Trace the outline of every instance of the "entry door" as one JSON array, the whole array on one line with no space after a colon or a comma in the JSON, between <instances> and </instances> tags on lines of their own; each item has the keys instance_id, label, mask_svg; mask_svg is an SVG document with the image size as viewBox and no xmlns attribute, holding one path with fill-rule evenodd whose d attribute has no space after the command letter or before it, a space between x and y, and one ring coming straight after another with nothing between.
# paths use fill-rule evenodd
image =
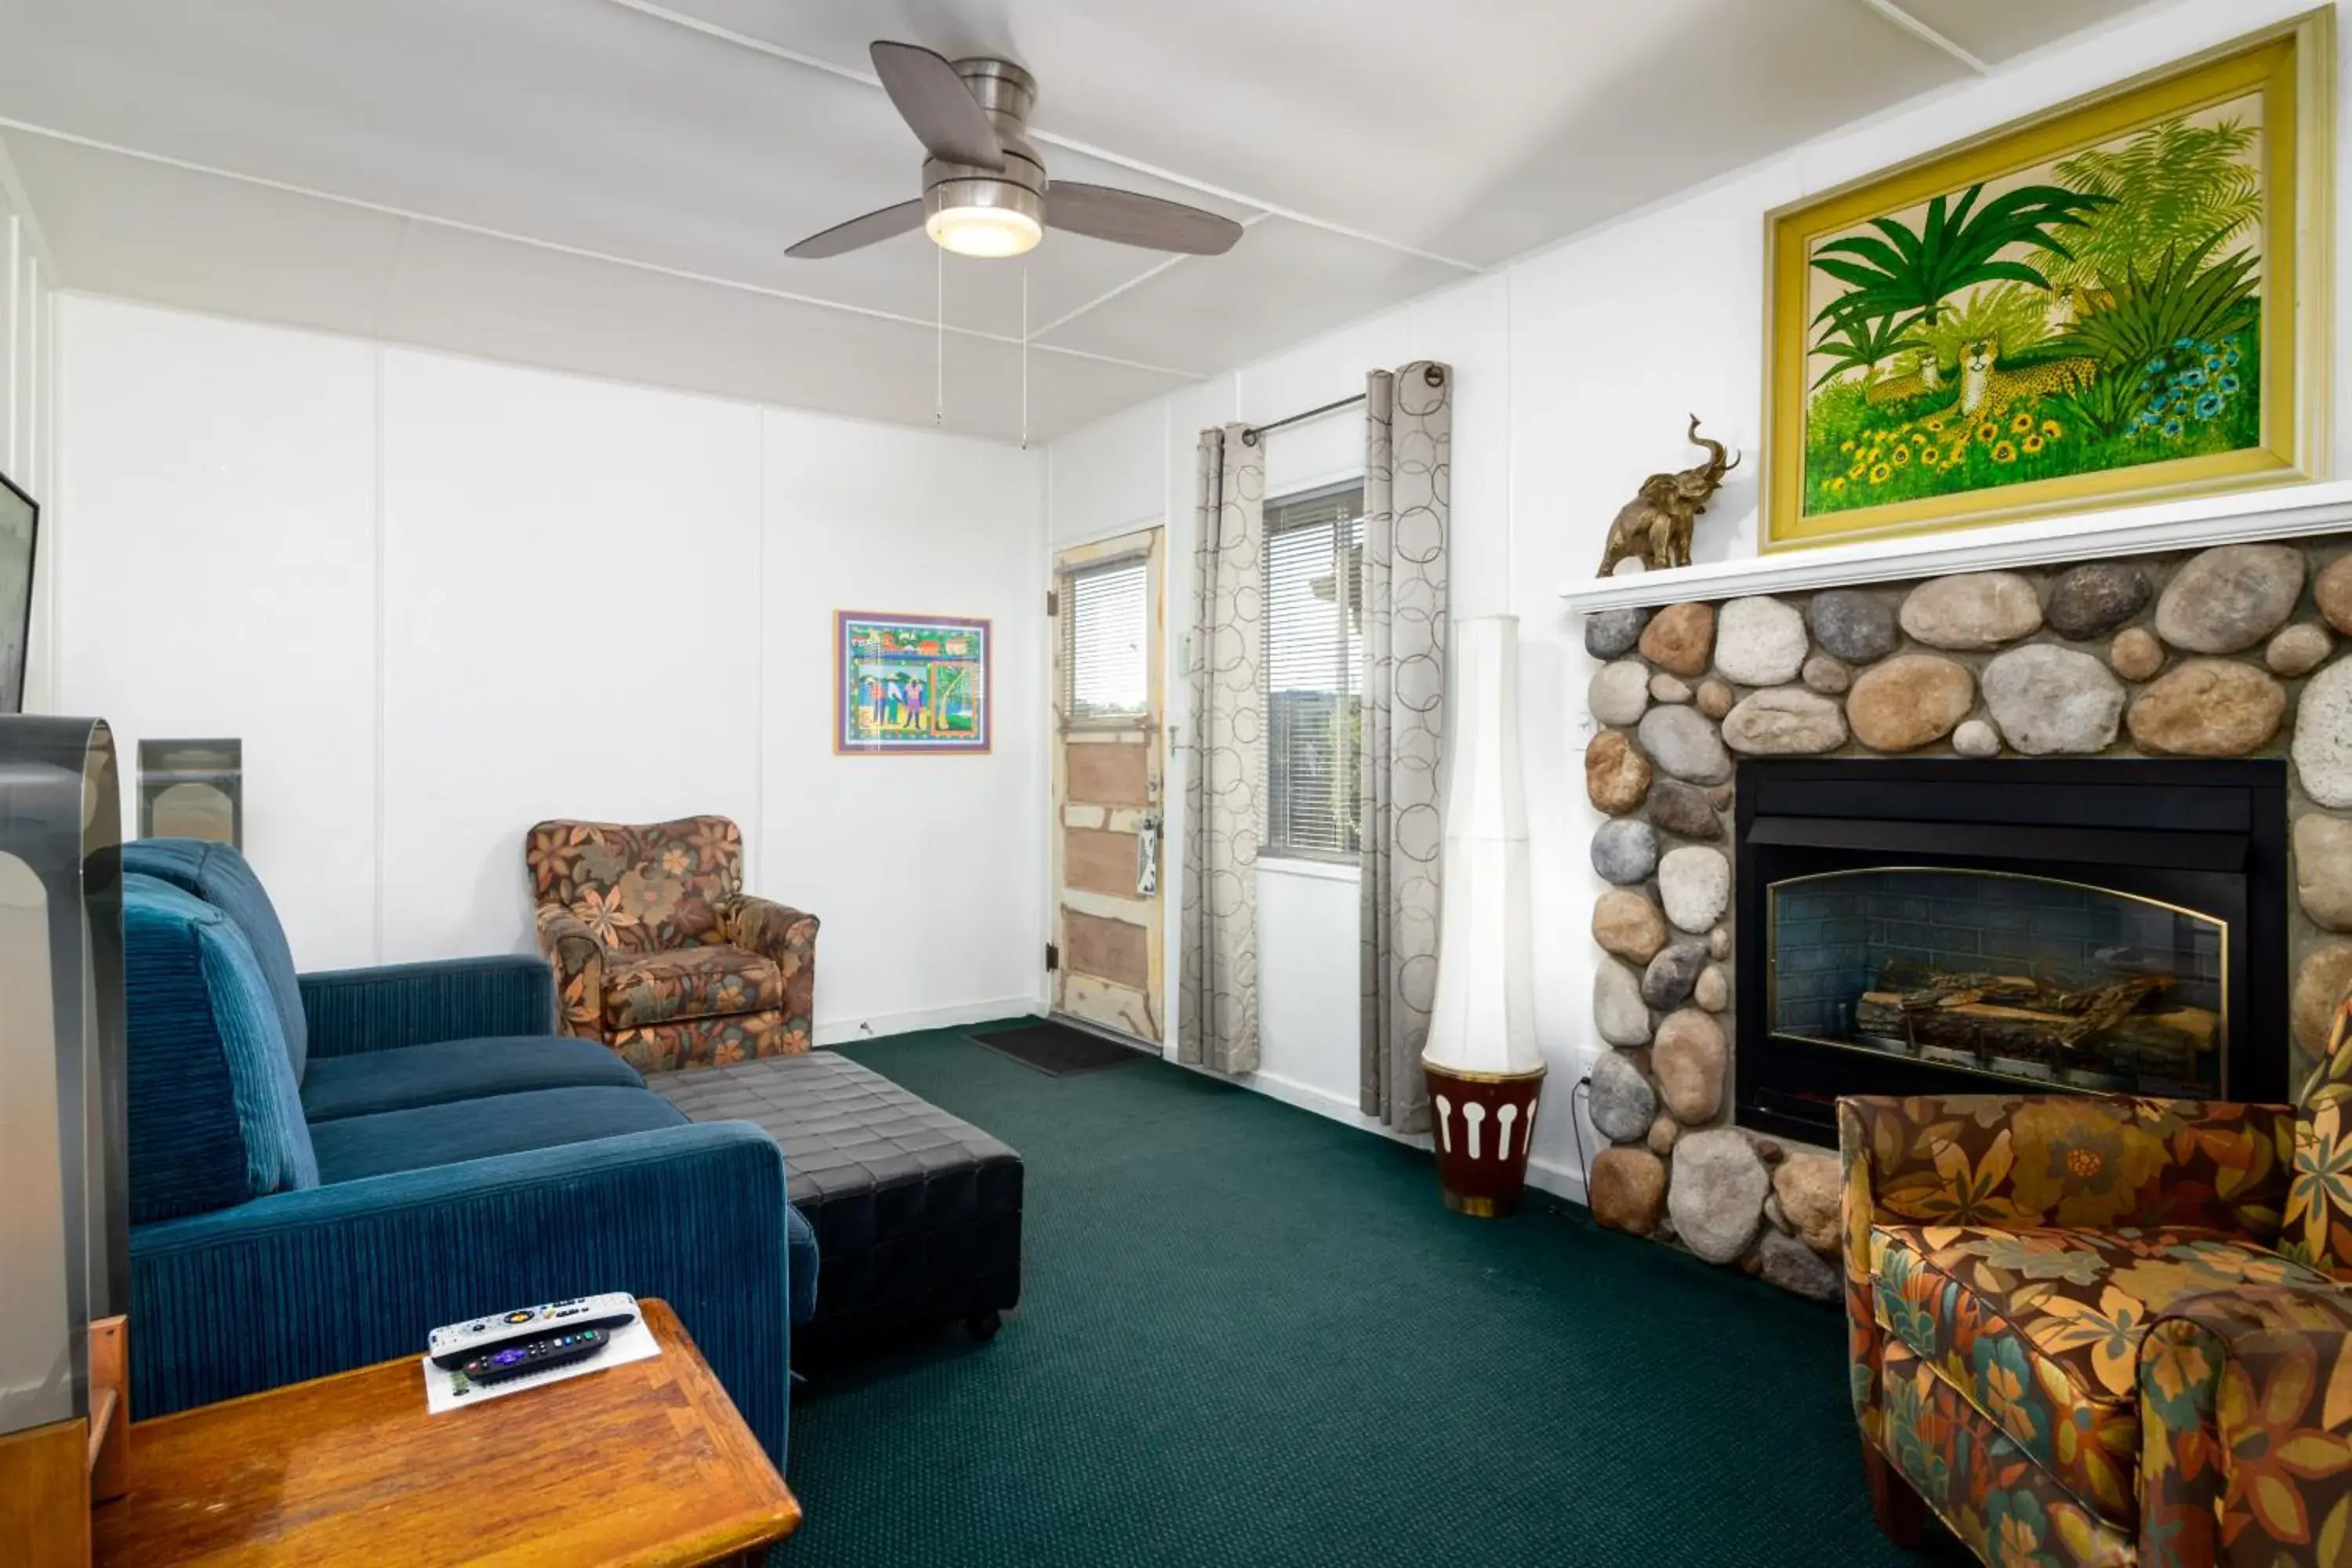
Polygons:
<instances>
[{"instance_id":1,"label":"entry door","mask_svg":"<svg viewBox=\"0 0 2352 1568\"><path fill-rule=\"evenodd\" d=\"M1049 604L1055 637L1055 704L1054 963L1055 1006L1067 1016L1159 1047L1163 1038L1162 852L1164 751L1162 530L1155 528L1058 554Z\"/></svg>"}]
</instances>

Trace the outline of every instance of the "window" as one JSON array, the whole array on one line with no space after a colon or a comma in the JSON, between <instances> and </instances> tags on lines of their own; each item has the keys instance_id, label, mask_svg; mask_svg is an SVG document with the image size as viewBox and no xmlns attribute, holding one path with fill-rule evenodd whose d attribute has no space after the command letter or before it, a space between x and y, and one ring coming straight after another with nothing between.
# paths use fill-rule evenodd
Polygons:
<instances>
[{"instance_id":1,"label":"window","mask_svg":"<svg viewBox=\"0 0 2352 1568\"><path fill-rule=\"evenodd\" d=\"M1135 555L1085 565L1064 574L1059 590L1063 628L1063 710L1066 722L1081 725L1139 718L1150 711L1150 675L1148 665L1150 562L1146 556Z\"/></svg>"},{"instance_id":2,"label":"window","mask_svg":"<svg viewBox=\"0 0 2352 1568\"><path fill-rule=\"evenodd\" d=\"M1265 510L1264 674L1266 696L1265 854L1347 860L1357 855L1360 768L1361 635L1358 599L1364 524L1361 483L1353 483L1266 503Z\"/></svg>"}]
</instances>

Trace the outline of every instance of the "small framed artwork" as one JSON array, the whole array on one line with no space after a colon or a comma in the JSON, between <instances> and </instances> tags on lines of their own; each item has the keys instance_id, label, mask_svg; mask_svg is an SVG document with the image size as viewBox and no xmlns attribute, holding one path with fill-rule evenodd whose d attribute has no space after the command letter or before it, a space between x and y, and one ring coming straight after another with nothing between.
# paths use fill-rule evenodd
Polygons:
<instances>
[{"instance_id":1,"label":"small framed artwork","mask_svg":"<svg viewBox=\"0 0 2352 1568\"><path fill-rule=\"evenodd\" d=\"M838 611L835 626L835 751L837 754L882 753L987 753L991 749L991 621L984 619Z\"/></svg>"},{"instance_id":2,"label":"small framed artwork","mask_svg":"<svg viewBox=\"0 0 2352 1568\"><path fill-rule=\"evenodd\" d=\"M2330 277L2333 7L2328 8L1768 216L1765 550L1951 528L2320 477L2326 468Z\"/></svg>"}]
</instances>

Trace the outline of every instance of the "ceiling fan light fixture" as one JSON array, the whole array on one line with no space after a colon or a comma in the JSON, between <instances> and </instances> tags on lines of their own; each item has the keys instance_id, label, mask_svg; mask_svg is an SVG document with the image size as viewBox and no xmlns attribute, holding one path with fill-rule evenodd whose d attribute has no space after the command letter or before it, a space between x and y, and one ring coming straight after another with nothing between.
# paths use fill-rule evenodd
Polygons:
<instances>
[{"instance_id":1,"label":"ceiling fan light fixture","mask_svg":"<svg viewBox=\"0 0 2352 1568\"><path fill-rule=\"evenodd\" d=\"M925 222L926 233L940 247L958 255L987 258L1001 258L1022 255L1038 244L1044 232L1037 219L1013 207L991 205L959 205L943 207L929 214Z\"/></svg>"}]
</instances>

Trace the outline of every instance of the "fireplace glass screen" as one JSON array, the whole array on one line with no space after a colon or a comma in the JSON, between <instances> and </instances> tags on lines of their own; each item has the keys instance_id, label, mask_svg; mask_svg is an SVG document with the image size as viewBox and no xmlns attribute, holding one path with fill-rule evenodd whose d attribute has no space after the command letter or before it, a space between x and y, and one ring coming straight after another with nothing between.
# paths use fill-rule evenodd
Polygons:
<instances>
[{"instance_id":1,"label":"fireplace glass screen","mask_svg":"<svg viewBox=\"0 0 2352 1568\"><path fill-rule=\"evenodd\" d=\"M1909 1058L2035 1086L2193 1098L2225 1095L2227 923L2215 916L2095 886L2013 873L1929 868L1880 867L1788 878L1768 887L1768 1015L1776 1034Z\"/></svg>"}]
</instances>

